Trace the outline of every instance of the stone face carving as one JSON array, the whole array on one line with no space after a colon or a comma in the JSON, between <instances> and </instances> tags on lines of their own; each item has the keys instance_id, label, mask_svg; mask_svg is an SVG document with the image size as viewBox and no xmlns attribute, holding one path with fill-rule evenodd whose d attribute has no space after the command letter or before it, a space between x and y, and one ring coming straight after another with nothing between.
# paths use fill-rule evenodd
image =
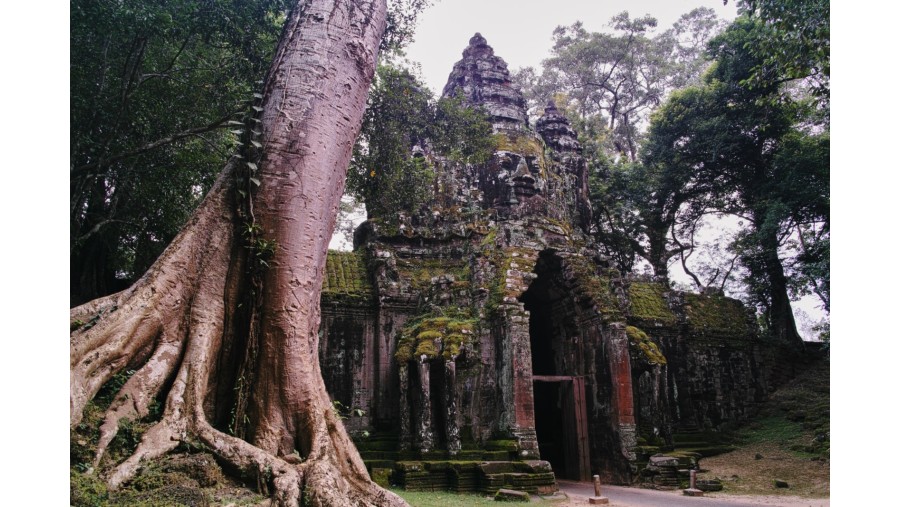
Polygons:
<instances>
[{"instance_id":1,"label":"stone face carving","mask_svg":"<svg viewBox=\"0 0 900 507\"><path fill-rule=\"evenodd\" d=\"M777 353L757 342L751 317L739 302L721 296L678 293L659 281L624 276L609 267L585 232L591 221L586 166L576 135L565 116L550 103L531 132L527 124L522 94L512 86L505 63L477 33L451 72L444 95L460 93L470 105L487 110L500 143L491 160L481 165L452 163L430 152L426 141L415 152L433 163L438 176L431 210L410 210L392 224L377 219L363 224L354 236L355 252L329 253L322 299L321 364L328 392L346 406L363 410L344 421L352 433L371 435L357 442L369 467L390 468L407 487L446 487L490 493L509 486L547 492L556 488L551 469L560 477L587 480L596 471L608 482L630 482L655 452L673 444L679 431L717 430L745 420L773 382L770 364L778 361Z\"/></svg>"}]
</instances>

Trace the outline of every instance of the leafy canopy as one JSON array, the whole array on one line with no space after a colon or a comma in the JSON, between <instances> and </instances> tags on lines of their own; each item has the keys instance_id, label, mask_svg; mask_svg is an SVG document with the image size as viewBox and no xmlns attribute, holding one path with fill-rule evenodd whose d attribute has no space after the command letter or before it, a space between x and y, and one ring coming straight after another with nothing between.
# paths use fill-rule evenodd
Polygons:
<instances>
[{"instance_id":1,"label":"leafy canopy","mask_svg":"<svg viewBox=\"0 0 900 507\"><path fill-rule=\"evenodd\" d=\"M464 106L461 97L445 98L435 101L425 86L407 69L381 65L377 70L375 83L370 91L369 102L348 174L348 191L365 204L370 218L392 221L401 213L414 212L431 202L437 167L436 156L452 163L483 163L490 157L496 145L490 122L482 111Z\"/></svg>"}]
</instances>

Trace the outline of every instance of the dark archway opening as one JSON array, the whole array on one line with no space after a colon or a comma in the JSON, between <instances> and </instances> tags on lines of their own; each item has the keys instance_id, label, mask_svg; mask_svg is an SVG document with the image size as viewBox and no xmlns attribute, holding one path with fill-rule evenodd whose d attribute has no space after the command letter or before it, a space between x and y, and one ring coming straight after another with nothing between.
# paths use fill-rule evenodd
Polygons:
<instances>
[{"instance_id":1,"label":"dark archway opening","mask_svg":"<svg viewBox=\"0 0 900 507\"><path fill-rule=\"evenodd\" d=\"M575 480L588 480L589 474L584 378L579 376L582 350L574 299L563 281L561 260L551 251L541 252L535 271L538 275L521 298L530 315L529 326L533 383L535 427L541 459L550 462L558 477Z\"/></svg>"}]
</instances>

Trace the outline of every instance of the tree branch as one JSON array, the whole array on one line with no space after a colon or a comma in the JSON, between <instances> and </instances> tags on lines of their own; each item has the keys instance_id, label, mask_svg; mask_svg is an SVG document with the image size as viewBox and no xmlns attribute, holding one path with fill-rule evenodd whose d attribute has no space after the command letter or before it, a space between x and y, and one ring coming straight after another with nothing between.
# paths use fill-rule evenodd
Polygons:
<instances>
[{"instance_id":1,"label":"tree branch","mask_svg":"<svg viewBox=\"0 0 900 507\"><path fill-rule=\"evenodd\" d=\"M92 169L102 167L118 161L139 155L152 150L175 142L188 137L200 134L221 128L225 128L227 120L232 117L233 113L229 114L220 118L208 125L191 129L154 141L134 150L116 155L74 168L70 173L70 178L80 177Z\"/></svg>"}]
</instances>

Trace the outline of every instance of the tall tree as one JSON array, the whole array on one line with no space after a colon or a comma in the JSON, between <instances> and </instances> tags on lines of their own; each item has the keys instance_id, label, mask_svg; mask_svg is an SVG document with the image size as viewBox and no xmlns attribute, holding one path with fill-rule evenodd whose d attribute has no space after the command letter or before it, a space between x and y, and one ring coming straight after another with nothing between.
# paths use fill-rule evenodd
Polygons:
<instances>
[{"instance_id":1,"label":"tall tree","mask_svg":"<svg viewBox=\"0 0 900 507\"><path fill-rule=\"evenodd\" d=\"M130 289L72 308L70 408L72 426L78 423L88 402L113 375L128 368L136 370L112 401L102 428L97 463L122 420L146 417L152 400L164 400L163 416L145 434L133 455L117 466L106 480L114 488L131 478L143 461L162 455L186 440L197 439L237 470L270 484L279 505L299 506L301 495L307 505L404 505L401 499L372 483L326 393L318 365L319 296L327 249L352 149L361 121L386 18L385 0L305 0L290 12L257 106L260 113L245 129L243 154L231 158L191 220L148 271ZM231 408L246 407L246 416L230 422Z\"/></svg>"},{"instance_id":2,"label":"tall tree","mask_svg":"<svg viewBox=\"0 0 900 507\"><path fill-rule=\"evenodd\" d=\"M764 312L769 332L790 343L800 344L790 305L789 290L790 284L780 251L796 227L828 219L828 161L827 136L805 126L802 105L785 93L778 80L749 84L748 80L761 61L752 49L757 41L767 35L766 26L744 17L736 20L728 30L709 44L715 63L702 86L677 92L654 116L645 153L646 161L678 176L697 192L691 206L696 214L710 209L743 217L751 226L735 245L747 270L751 295Z\"/></svg>"}]
</instances>

